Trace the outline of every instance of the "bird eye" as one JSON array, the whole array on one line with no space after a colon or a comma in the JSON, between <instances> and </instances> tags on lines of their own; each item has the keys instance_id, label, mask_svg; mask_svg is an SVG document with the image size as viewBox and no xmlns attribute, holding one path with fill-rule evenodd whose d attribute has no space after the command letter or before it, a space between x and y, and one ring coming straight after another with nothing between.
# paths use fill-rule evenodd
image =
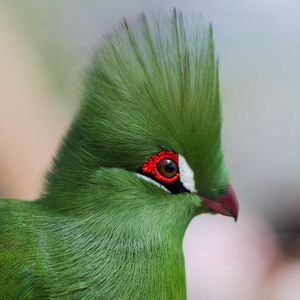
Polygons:
<instances>
[{"instance_id":1,"label":"bird eye","mask_svg":"<svg viewBox=\"0 0 300 300\"><path fill-rule=\"evenodd\" d=\"M156 164L156 168L159 173L163 176L167 178L173 178L178 172L178 166L173 160L166 158L161 160Z\"/></svg>"},{"instance_id":2,"label":"bird eye","mask_svg":"<svg viewBox=\"0 0 300 300\"><path fill-rule=\"evenodd\" d=\"M178 161L178 154L170 151L161 151L148 159L143 165L141 169L142 173L158 181L166 183L172 183L178 180L180 176L179 172Z\"/></svg>"}]
</instances>

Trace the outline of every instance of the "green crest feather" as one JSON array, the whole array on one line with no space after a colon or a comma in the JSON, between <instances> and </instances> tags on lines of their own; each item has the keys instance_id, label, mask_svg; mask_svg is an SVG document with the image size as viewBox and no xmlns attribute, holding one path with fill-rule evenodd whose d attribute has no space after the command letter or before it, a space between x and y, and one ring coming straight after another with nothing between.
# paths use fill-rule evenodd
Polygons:
<instances>
[{"instance_id":1,"label":"green crest feather","mask_svg":"<svg viewBox=\"0 0 300 300\"><path fill-rule=\"evenodd\" d=\"M152 16L149 21L145 15L141 15L136 21L131 24L125 21L103 41L102 45L97 49L86 79L86 89L81 109L59 154L53 176L48 177L50 182L58 176L60 181L64 176L69 181L76 182L73 177L82 175L85 168L116 167L136 171L146 159L163 148L174 150L184 156L195 171L197 190L212 197L227 187L227 179L223 164L221 148L221 113L218 76L218 64L215 58L212 31L212 27L204 25L202 21L188 22L182 14L175 11L171 17ZM79 168L81 175L77 174Z\"/></svg>"}]
</instances>

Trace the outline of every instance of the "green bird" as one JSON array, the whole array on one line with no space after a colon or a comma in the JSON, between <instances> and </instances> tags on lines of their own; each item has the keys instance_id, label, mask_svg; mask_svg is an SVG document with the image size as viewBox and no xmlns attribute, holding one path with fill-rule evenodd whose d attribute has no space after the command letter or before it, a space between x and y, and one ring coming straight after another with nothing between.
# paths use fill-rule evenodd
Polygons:
<instances>
[{"instance_id":1,"label":"green bird","mask_svg":"<svg viewBox=\"0 0 300 300\"><path fill-rule=\"evenodd\" d=\"M186 292L184 261L182 242L185 231L192 218L202 213L215 212L238 218L238 204L226 172L221 146L221 108L219 90L218 63L215 57L211 25L200 22L190 22L174 9L173 15L143 15L131 22L124 21L107 35L95 52L85 77L81 106L54 159L52 168L47 174L44 192L37 201L0 200L0 299L186 299Z\"/></svg>"}]
</instances>

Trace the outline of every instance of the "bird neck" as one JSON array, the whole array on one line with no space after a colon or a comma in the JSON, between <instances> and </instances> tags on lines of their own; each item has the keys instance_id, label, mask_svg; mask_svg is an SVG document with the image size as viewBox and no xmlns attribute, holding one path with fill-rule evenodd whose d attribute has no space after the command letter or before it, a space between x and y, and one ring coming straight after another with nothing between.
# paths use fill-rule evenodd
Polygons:
<instances>
[{"instance_id":1,"label":"bird neck","mask_svg":"<svg viewBox=\"0 0 300 300\"><path fill-rule=\"evenodd\" d=\"M124 299L137 299L185 299L186 295L184 260L182 248L182 242L184 231L179 228L170 229L167 224L149 223L132 224L125 215L119 214L112 218L111 212L105 212L102 216L92 215L85 219L77 220L62 220L63 224L58 228L65 228L61 231L62 236L56 240L64 240L62 247L66 247L64 252L60 247L63 257L55 256L58 261L64 260L66 266L65 277L70 279L70 273L81 282L81 286L88 286L89 298L106 299ZM60 271L59 277L64 276Z\"/></svg>"},{"instance_id":2,"label":"bird neck","mask_svg":"<svg viewBox=\"0 0 300 300\"><path fill-rule=\"evenodd\" d=\"M103 295L107 299L113 298L116 299L121 296L113 291L122 291L132 299L185 299L186 290L185 281L184 258L182 248L182 241L185 228L174 227L174 230L167 228L168 224L163 224L150 226L129 222L121 217L115 222L111 223L112 215L106 215L108 222L101 222L101 229L97 236L94 249L92 251L90 244L86 241L86 250L81 252L83 255L88 256L93 263L93 269L106 270L104 279L102 271L99 277L95 278L95 284L102 286L104 290L108 290L113 292ZM87 233L87 240L96 237L93 233L90 237ZM86 230L91 227L88 225Z\"/></svg>"}]
</instances>

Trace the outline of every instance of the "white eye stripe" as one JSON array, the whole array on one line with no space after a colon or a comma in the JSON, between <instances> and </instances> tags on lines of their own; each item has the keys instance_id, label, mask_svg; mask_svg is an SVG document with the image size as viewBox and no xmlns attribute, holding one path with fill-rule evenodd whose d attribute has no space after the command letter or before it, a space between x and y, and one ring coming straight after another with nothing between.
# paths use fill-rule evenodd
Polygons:
<instances>
[{"instance_id":1,"label":"white eye stripe","mask_svg":"<svg viewBox=\"0 0 300 300\"><path fill-rule=\"evenodd\" d=\"M189 190L189 191L194 193L197 192L197 191L195 187L194 175L193 171L184 157L180 155L178 155L179 159L179 164L180 180L184 187Z\"/></svg>"},{"instance_id":2,"label":"white eye stripe","mask_svg":"<svg viewBox=\"0 0 300 300\"><path fill-rule=\"evenodd\" d=\"M140 178L141 178L146 181L151 183L156 186L159 187L165 191L169 193L170 193L170 191L162 185L148 177L138 173L135 174Z\"/></svg>"}]
</instances>

